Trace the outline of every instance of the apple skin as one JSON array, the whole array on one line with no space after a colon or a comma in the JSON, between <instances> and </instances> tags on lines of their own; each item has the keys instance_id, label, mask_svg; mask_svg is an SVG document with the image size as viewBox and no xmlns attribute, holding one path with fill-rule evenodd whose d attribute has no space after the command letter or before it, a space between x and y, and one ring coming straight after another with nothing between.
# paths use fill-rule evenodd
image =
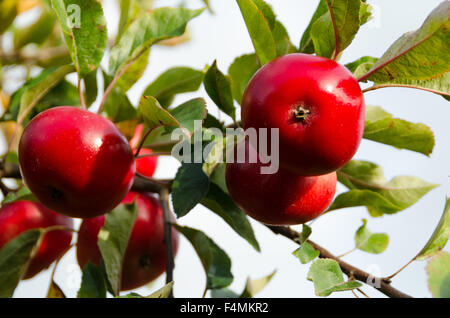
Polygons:
<instances>
[{"instance_id":1,"label":"apple skin","mask_svg":"<svg viewBox=\"0 0 450 318\"><path fill-rule=\"evenodd\" d=\"M143 286L152 281L162 274L165 270L166 264L166 254L164 240L164 223L162 210L158 200L151 195L146 193L137 193L130 191L123 201L126 204L131 204L136 199L139 212L131 234L125 254L123 268L122 277L121 290L131 290ZM94 264L100 265L101 259L101 254L97 244L97 240L98 234L105 221L105 216L103 215L98 217L84 220L79 230L77 246L77 259L81 269L89 261ZM175 256L178 249L178 232L172 229L172 244Z\"/></svg>"},{"instance_id":2,"label":"apple skin","mask_svg":"<svg viewBox=\"0 0 450 318\"><path fill-rule=\"evenodd\" d=\"M270 138L270 128L279 128L280 140L280 165L285 169L301 175L322 175L335 171L345 165L356 153L363 135L365 123L365 102L359 84L348 69L329 59L305 54L295 53L280 57L265 65L253 76L245 90L242 101L241 114L244 129L253 128L269 128L268 134ZM296 116L295 112L300 106L309 113L302 118L301 114Z\"/></svg>"},{"instance_id":3,"label":"apple skin","mask_svg":"<svg viewBox=\"0 0 450 318\"><path fill-rule=\"evenodd\" d=\"M158 158L157 156L152 156L150 157L145 157L136 159L136 172L144 176L149 177L153 177L155 171L157 166ZM134 151L139 145L139 143L142 137L144 127L143 123L136 126L135 133L133 137L130 141L130 145ZM139 155L147 155L152 153L152 150L145 148L141 148Z\"/></svg>"},{"instance_id":4,"label":"apple skin","mask_svg":"<svg viewBox=\"0 0 450 318\"><path fill-rule=\"evenodd\" d=\"M265 165L258 158L257 163L249 163L248 159L243 163L227 163L226 170L226 182L229 193L234 202L244 210L249 216L263 223L273 225L291 225L302 224L316 218L324 212L332 202L336 189L337 177L335 172L320 176L300 176L280 168L275 174L260 174L260 168ZM245 145L246 159L257 155L256 151L250 143L246 140Z\"/></svg>"},{"instance_id":5,"label":"apple skin","mask_svg":"<svg viewBox=\"0 0 450 318\"><path fill-rule=\"evenodd\" d=\"M61 226L72 229L73 227L73 220L68 217L52 211L41 204L36 202L26 201L16 201L0 207L0 249L7 243L22 233L28 230L42 228L47 228L53 226ZM32 259L22 279L28 279L33 277L43 270L49 267L55 261L66 252L70 246L72 238L72 231L55 230L49 232L44 235L38 250Z\"/></svg>"},{"instance_id":6,"label":"apple skin","mask_svg":"<svg viewBox=\"0 0 450 318\"><path fill-rule=\"evenodd\" d=\"M135 161L131 148L126 140L112 122L99 115L87 111L72 107L61 106L44 111L35 117L26 127L19 143L19 155L20 169L25 183L36 197L47 207L58 212L72 217L81 218L95 217L108 212L118 205L131 188L135 172Z\"/></svg>"}]
</instances>

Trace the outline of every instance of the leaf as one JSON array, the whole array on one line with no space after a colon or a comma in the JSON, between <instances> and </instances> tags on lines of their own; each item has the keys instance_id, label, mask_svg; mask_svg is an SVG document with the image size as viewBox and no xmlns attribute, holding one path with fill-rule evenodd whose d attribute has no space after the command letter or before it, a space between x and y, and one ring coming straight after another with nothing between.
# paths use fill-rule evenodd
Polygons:
<instances>
[{"instance_id":1,"label":"leaf","mask_svg":"<svg viewBox=\"0 0 450 318\"><path fill-rule=\"evenodd\" d=\"M320 252L314 249L308 242L305 242L301 244L299 248L294 251L293 254L295 256L299 259L302 264L306 264L310 262L316 258L320 255Z\"/></svg>"},{"instance_id":2,"label":"leaf","mask_svg":"<svg viewBox=\"0 0 450 318\"><path fill-rule=\"evenodd\" d=\"M313 281L315 289L315 294L318 296L329 296L333 292L351 290L359 287L363 284L353 281L344 282L343 275L338 263L331 259L319 259L314 262L311 266L308 275L309 280Z\"/></svg>"},{"instance_id":3,"label":"leaf","mask_svg":"<svg viewBox=\"0 0 450 318\"><path fill-rule=\"evenodd\" d=\"M16 192L10 192L3 200L2 205L3 205L15 202L21 200L29 201L38 202L37 198L33 195L31 191L25 186L24 185L21 189Z\"/></svg>"},{"instance_id":4,"label":"leaf","mask_svg":"<svg viewBox=\"0 0 450 318\"><path fill-rule=\"evenodd\" d=\"M174 227L188 239L196 251L201 261L207 276L207 289L219 289L230 285L233 280L233 276L231 272L231 261L227 254L210 239L210 238L200 231L187 227L180 226L175 224Z\"/></svg>"},{"instance_id":5,"label":"leaf","mask_svg":"<svg viewBox=\"0 0 450 318\"><path fill-rule=\"evenodd\" d=\"M17 121L23 121L40 100L68 74L74 71L73 65L64 65L66 66L57 67L50 69L41 76L39 76L37 80L28 86L21 96L20 101L20 108L18 114Z\"/></svg>"},{"instance_id":6,"label":"leaf","mask_svg":"<svg viewBox=\"0 0 450 318\"><path fill-rule=\"evenodd\" d=\"M380 216L384 214L392 214L403 210L414 204L426 194L437 186L437 185L426 182L417 177L407 176L399 176L394 178L390 181L386 182L381 168L375 164L365 161L353 160L338 172L338 180L351 190L338 196L332 204L328 211L347 207L366 206L372 216Z\"/></svg>"},{"instance_id":7,"label":"leaf","mask_svg":"<svg viewBox=\"0 0 450 318\"><path fill-rule=\"evenodd\" d=\"M361 1L360 14L359 12L360 20L360 24L361 26L365 24L370 20L372 19L372 6L368 4L364 1Z\"/></svg>"},{"instance_id":8,"label":"leaf","mask_svg":"<svg viewBox=\"0 0 450 318\"><path fill-rule=\"evenodd\" d=\"M275 26L276 17L271 6L263 0L252 0L252 1L262 13L268 24L270 29L273 30Z\"/></svg>"},{"instance_id":9,"label":"leaf","mask_svg":"<svg viewBox=\"0 0 450 318\"><path fill-rule=\"evenodd\" d=\"M50 284L49 289L47 293L46 298L67 298L64 293L62 289L59 286L53 279Z\"/></svg>"},{"instance_id":10,"label":"leaf","mask_svg":"<svg viewBox=\"0 0 450 318\"><path fill-rule=\"evenodd\" d=\"M251 245L255 250L260 251L260 247L255 237L253 229L245 214L232 200L227 193L224 192L218 185L211 183L207 194L201 201L202 205L203 205L218 215L234 230Z\"/></svg>"},{"instance_id":11,"label":"leaf","mask_svg":"<svg viewBox=\"0 0 450 318\"><path fill-rule=\"evenodd\" d=\"M242 293L239 298L252 298L266 287L267 285L272 279L276 272L275 270L274 272L273 272L267 276L260 278L261 279L252 280L249 278L247 279L244 291Z\"/></svg>"},{"instance_id":12,"label":"leaf","mask_svg":"<svg viewBox=\"0 0 450 318\"><path fill-rule=\"evenodd\" d=\"M150 13L144 14L131 24L123 34L118 42L111 50L109 69L111 74L114 74L127 65L135 60L154 44L162 40L182 35L185 31L186 25L188 21L196 17L202 13L204 9L196 10L191 10L183 8L159 8Z\"/></svg>"},{"instance_id":13,"label":"leaf","mask_svg":"<svg viewBox=\"0 0 450 318\"><path fill-rule=\"evenodd\" d=\"M106 21L103 14L101 3L96 0L51 0L53 8L56 14L62 28L65 40L78 73L83 78L97 68L102 60L107 43L107 36Z\"/></svg>"},{"instance_id":14,"label":"leaf","mask_svg":"<svg viewBox=\"0 0 450 318\"><path fill-rule=\"evenodd\" d=\"M122 92L127 92L143 75L148 65L150 53L150 50L147 50L133 63L119 79L116 84Z\"/></svg>"},{"instance_id":15,"label":"leaf","mask_svg":"<svg viewBox=\"0 0 450 318\"><path fill-rule=\"evenodd\" d=\"M360 25L359 16L361 0L325 0L328 7L327 12L315 21L311 28L310 33L316 54L328 58L336 57L351 43L359 29Z\"/></svg>"},{"instance_id":16,"label":"leaf","mask_svg":"<svg viewBox=\"0 0 450 318\"><path fill-rule=\"evenodd\" d=\"M172 185L172 201L175 212L178 218L179 218L185 215L195 207L205 196L208 192L209 186L209 177L203 172L201 163L183 163L181 167L179 168Z\"/></svg>"},{"instance_id":17,"label":"leaf","mask_svg":"<svg viewBox=\"0 0 450 318\"><path fill-rule=\"evenodd\" d=\"M137 208L136 204L129 205L121 204L106 215L105 222L98 235L98 246L105 264L106 274L114 295L118 295L120 290L123 259L128 242L137 214Z\"/></svg>"},{"instance_id":18,"label":"leaf","mask_svg":"<svg viewBox=\"0 0 450 318\"><path fill-rule=\"evenodd\" d=\"M95 70L87 75L84 79L85 87L85 97L86 103L87 105L91 105L97 98L98 89L97 80L97 70Z\"/></svg>"},{"instance_id":19,"label":"leaf","mask_svg":"<svg viewBox=\"0 0 450 318\"><path fill-rule=\"evenodd\" d=\"M251 78L256 72L259 68L259 63L256 54L247 54L239 57L235 59L228 69L228 73L231 80L231 84L232 92L234 98L240 105L242 98L243 94L246 87Z\"/></svg>"},{"instance_id":20,"label":"leaf","mask_svg":"<svg viewBox=\"0 0 450 318\"><path fill-rule=\"evenodd\" d=\"M163 287L145 298L168 298L172 290L173 286L173 282L170 282Z\"/></svg>"},{"instance_id":21,"label":"leaf","mask_svg":"<svg viewBox=\"0 0 450 318\"><path fill-rule=\"evenodd\" d=\"M99 268L92 264L93 263L88 262L83 268L82 275L82 281L80 289L77 295L78 298L106 298L106 294L107 290L103 275Z\"/></svg>"},{"instance_id":22,"label":"leaf","mask_svg":"<svg viewBox=\"0 0 450 318\"><path fill-rule=\"evenodd\" d=\"M355 244L356 248L369 253L375 254L379 254L386 250L389 242L389 238L387 234L383 233L378 233L374 234L366 228L367 220L363 218L363 225L359 228L355 234Z\"/></svg>"},{"instance_id":23,"label":"leaf","mask_svg":"<svg viewBox=\"0 0 450 318\"><path fill-rule=\"evenodd\" d=\"M213 289L210 294L211 298L231 298L231 299L240 297L240 295L231 290L227 288L224 288L220 289Z\"/></svg>"},{"instance_id":24,"label":"leaf","mask_svg":"<svg viewBox=\"0 0 450 318\"><path fill-rule=\"evenodd\" d=\"M428 276L428 286L434 298L450 298L450 253L446 252L441 252L430 260L426 268Z\"/></svg>"},{"instance_id":25,"label":"leaf","mask_svg":"<svg viewBox=\"0 0 450 318\"><path fill-rule=\"evenodd\" d=\"M43 229L35 229L24 232L6 244L0 251L0 298L11 298L21 278L24 274L34 251L38 245L40 240L44 233Z\"/></svg>"},{"instance_id":26,"label":"leaf","mask_svg":"<svg viewBox=\"0 0 450 318\"><path fill-rule=\"evenodd\" d=\"M154 97L150 96L143 96L139 104L138 108L140 112L143 116L145 122L149 129L159 127L157 126L162 126L181 127L180 123L166 110L164 109Z\"/></svg>"},{"instance_id":27,"label":"leaf","mask_svg":"<svg viewBox=\"0 0 450 318\"><path fill-rule=\"evenodd\" d=\"M311 35L311 31L312 27L317 20L328 12L328 6L326 0L320 0L318 6L311 19L310 22L305 30L301 39L300 48L300 52L309 54L314 53L314 46Z\"/></svg>"},{"instance_id":28,"label":"leaf","mask_svg":"<svg viewBox=\"0 0 450 318\"><path fill-rule=\"evenodd\" d=\"M435 230L429 240L424 247L415 258L417 260L424 260L432 256L444 248L449 238L450 234L450 199L447 199L446 202L443 214Z\"/></svg>"},{"instance_id":29,"label":"leaf","mask_svg":"<svg viewBox=\"0 0 450 318\"><path fill-rule=\"evenodd\" d=\"M294 53L297 52L297 48L293 45L291 41L288 33L286 29L283 24L279 21L277 20L272 31L272 33L276 46L277 56L282 56L290 53Z\"/></svg>"},{"instance_id":30,"label":"leaf","mask_svg":"<svg viewBox=\"0 0 450 318\"><path fill-rule=\"evenodd\" d=\"M237 0L240 9L245 22L257 55L261 65L263 65L272 60L277 56L276 45L271 31L270 24L264 14L252 0Z\"/></svg>"},{"instance_id":31,"label":"leaf","mask_svg":"<svg viewBox=\"0 0 450 318\"><path fill-rule=\"evenodd\" d=\"M0 35L2 35L9 27L13 22L18 13L17 7L18 5L18 0L2 0L0 3Z\"/></svg>"},{"instance_id":32,"label":"leaf","mask_svg":"<svg viewBox=\"0 0 450 318\"><path fill-rule=\"evenodd\" d=\"M403 84L432 90L439 94L445 94L450 95L450 86L449 81L450 61L449 57L450 47L450 35L448 31L450 24L450 2L444 1L429 15L421 27L417 31L406 33L395 42L369 71L359 79L362 81L372 81L376 84L390 85L391 84Z\"/></svg>"},{"instance_id":33,"label":"leaf","mask_svg":"<svg viewBox=\"0 0 450 318\"><path fill-rule=\"evenodd\" d=\"M194 121L203 121L206 117L207 113L205 100L202 98L196 98L186 102L171 110L170 113L179 123L180 125L188 130L193 134L195 126Z\"/></svg>"},{"instance_id":34,"label":"leaf","mask_svg":"<svg viewBox=\"0 0 450 318\"><path fill-rule=\"evenodd\" d=\"M201 71L186 67L176 67L168 70L163 73L145 89L143 95L150 95L157 99L164 108L167 108L172 102L175 96L178 94L197 91L203 81L204 73Z\"/></svg>"},{"instance_id":35,"label":"leaf","mask_svg":"<svg viewBox=\"0 0 450 318\"><path fill-rule=\"evenodd\" d=\"M346 64L345 66L352 72L355 78L358 78L365 74L378 60L379 59L374 57L368 56L364 56L354 62Z\"/></svg>"},{"instance_id":36,"label":"leaf","mask_svg":"<svg viewBox=\"0 0 450 318\"><path fill-rule=\"evenodd\" d=\"M205 75L204 80L205 89L209 96L214 102L218 107L219 109L228 115L234 120L236 119L235 113L236 111L234 105L232 92L230 80L218 69L216 61L214 61L213 65L209 68Z\"/></svg>"},{"instance_id":37,"label":"leaf","mask_svg":"<svg viewBox=\"0 0 450 318\"><path fill-rule=\"evenodd\" d=\"M42 12L40 14L38 19L32 24L23 28L17 29L14 32L14 37L13 41L15 50L18 50L30 43L41 44L49 37L52 32L54 28L55 20L54 16L46 8L42 8Z\"/></svg>"},{"instance_id":38,"label":"leaf","mask_svg":"<svg viewBox=\"0 0 450 318\"><path fill-rule=\"evenodd\" d=\"M306 224L303 224L302 227L302 231L300 237L300 244L302 244L307 241L312 232L312 231L311 227Z\"/></svg>"},{"instance_id":39,"label":"leaf","mask_svg":"<svg viewBox=\"0 0 450 318\"><path fill-rule=\"evenodd\" d=\"M119 86L115 85L110 92L104 105L103 110L113 122L119 122L136 119L138 117L138 113L136 109L131 103L128 97L122 90ZM102 72L104 79L106 88L110 84L113 78Z\"/></svg>"},{"instance_id":40,"label":"leaf","mask_svg":"<svg viewBox=\"0 0 450 318\"><path fill-rule=\"evenodd\" d=\"M374 141L390 145L400 149L406 149L424 154L428 156L432 153L435 144L434 135L430 128L423 124L418 123L416 124L400 119L395 118L389 113L385 111L380 107L372 106L366 106L366 121L364 134L364 138Z\"/></svg>"}]
</instances>

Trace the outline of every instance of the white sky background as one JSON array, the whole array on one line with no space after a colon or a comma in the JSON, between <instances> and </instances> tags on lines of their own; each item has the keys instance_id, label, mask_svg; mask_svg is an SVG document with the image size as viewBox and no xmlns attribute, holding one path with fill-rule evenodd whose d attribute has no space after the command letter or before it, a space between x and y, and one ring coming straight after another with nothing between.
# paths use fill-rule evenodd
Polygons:
<instances>
[{"instance_id":1,"label":"white sky background","mask_svg":"<svg viewBox=\"0 0 450 318\"><path fill-rule=\"evenodd\" d=\"M368 160L381 164L388 179L398 175L414 175L441 186L427 195L414 206L397 214L375 219L370 218L365 208L354 208L333 212L314 222L312 239L337 255L352 249L354 245L353 237L363 218L368 218L368 228L373 232L387 232L390 237L389 247L382 255L375 255L357 251L345 257L345 261L365 270L378 269L377 275L388 276L410 260L423 246L435 228L442 213L446 196L450 193L450 152L448 140L450 128L446 119L450 118L450 105L440 96L410 89L392 88L366 93L366 104L381 106L401 119L428 124L435 133L436 143L434 152L430 158L405 150L401 151L391 147L364 140L355 158ZM257 297L314 297L313 284L305 279L310 265L303 265L291 254L297 246L286 239L274 235L262 225L252 221L262 252L258 253L220 218L202 207L197 207L178 222L202 230L232 257L232 271L235 277L231 289L241 292L248 276L258 278L278 270L272 281ZM149 67L142 78L128 94L135 105L146 86L162 72L173 66L190 66L201 70L216 59L221 70L225 73L235 57L254 51L236 2L231 0L211 0L215 15L206 12L190 23L192 41L174 48L156 46L152 49ZM363 28L341 58L342 63L351 62L364 55L380 57L391 44L405 32L418 29L428 14L442 1L438 0L384 0L368 1L375 6L375 19ZM176 261L175 276L175 297L201 297L205 284L205 276L200 262L189 242L182 238ZM303 31L306 27L317 5L318 0L269 0L276 14L286 27L294 44L298 46ZM416 297L430 297L426 281L425 262L414 262L393 280L393 286ZM55 280L69 297L75 297L80 283L81 275L76 263L73 249L60 263ZM46 271L35 278L21 283L14 297L45 297L51 271ZM110 35L117 31L118 11L113 0L103 0ZM159 161L156 177L169 178L175 175L178 163L175 159L164 158ZM217 110L202 88L200 92L177 97L175 105L199 95L208 100L208 109L213 115L217 115ZM165 277L161 277L150 287L136 291L145 295L163 286ZM364 291L372 297L384 296L370 287L363 287ZM185 4L192 9L202 7L201 1L189 0ZM157 6L177 5L179 1L158 0ZM353 297L350 292L333 293L332 297ZM340 186L337 191L345 190Z\"/></svg>"}]
</instances>

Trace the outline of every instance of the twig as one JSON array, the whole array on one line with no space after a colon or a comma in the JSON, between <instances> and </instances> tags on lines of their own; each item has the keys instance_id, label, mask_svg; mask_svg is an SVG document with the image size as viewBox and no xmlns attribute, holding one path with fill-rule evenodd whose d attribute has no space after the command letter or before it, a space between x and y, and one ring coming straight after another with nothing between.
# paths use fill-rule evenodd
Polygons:
<instances>
[{"instance_id":1,"label":"twig","mask_svg":"<svg viewBox=\"0 0 450 318\"><path fill-rule=\"evenodd\" d=\"M348 255L352 253L356 250L356 247L342 254L337 256L339 258L341 258Z\"/></svg>"},{"instance_id":2,"label":"twig","mask_svg":"<svg viewBox=\"0 0 450 318\"><path fill-rule=\"evenodd\" d=\"M137 156L136 159L147 158L147 157L164 156L170 156L171 154L171 152L153 152L155 153L146 154Z\"/></svg>"},{"instance_id":3,"label":"twig","mask_svg":"<svg viewBox=\"0 0 450 318\"><path fill-rule=\"evenodd\" d=\"M353 278L366 284L369 282L374 280L380 282L380 287L376 289L386 295L392 298L410 298L412 297L398 290L390 285L390 280L383 278L375 277L372 275L343 261L324 248L317 244L309 240L307 242L315 249L319 251L319 258L325 258L332 259L338 262L342 271L348 276ZM288 227L268 226L274 233L281 235L292 240L297 243L299 243L301 234L295 231ZM373 286L369 284L370 286L375 287Z\"/></svg>"},{"instance_id":4,"label":"twig","mask_svg":"<svg viewBox=\"0 0 450 318\"><path fill-rule=\"evenodd\" d=\"M356 288L357 292L358 291L367 298L370 298L368 295L359 288Z\"/></svg>"},{"instance_id":5,"label":"twig","mask_svg":"<svg viewBox=\"0 0 450 318\"><path fill-rule=\"evenodd\" d=\"M136 151L135 156L137 158L146 140L151 133L153 131L157 128L161 127L162 126L157 126L148 130L143 137L140 142Z\"/></svg>"},{"instance_id":6,"label":"twig","mask_svg":"<svg viewBox=\"0 0 450 318\"><path fill-rule=\"evenodd\" d=\"M387 279L391 279L393 278L402 271L416 259L414 258L412 259L408 262L408 263L401 267L401 268L391 275L387 277Z\"/></svg>"},{"instance_id":7,"label":"twig","mask_svg":"<svg viewBox=\"0 0 450 318\"><path fill-rule=\"evenodd\" d=\"M80 75L78 75L78 92L80 100L81 105L84 110L88 109L87 108L85 101L84 94L82 90L82 85L81 87L82 81Z\"/></svg>"},{"instance_id":8,"label":"twig","mask_svg":"<svg viewBox=\"0 0 450 318\"><path fill-rule=\"evenodd\" d=\"M169 283L173 281L174 259L172 241L172 226L170 218L169 195L169 191L167 187L161 189L159 194L161 206L162 206L164 222L164 242L166 250L166 283ZM173 298L173 293L172 289L168 298Z\"/></svg>"}]
</instances>

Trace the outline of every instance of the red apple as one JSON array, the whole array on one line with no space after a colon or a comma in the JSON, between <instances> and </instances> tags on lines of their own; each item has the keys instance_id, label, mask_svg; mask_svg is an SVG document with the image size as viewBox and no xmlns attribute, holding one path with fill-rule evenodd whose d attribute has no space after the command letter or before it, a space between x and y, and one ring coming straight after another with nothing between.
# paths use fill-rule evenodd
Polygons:
<instances>
[{"instance_id":1,"label":"red apple","mask_svg":"<svg viewBox=\"0 0 450 318\"><path fill-rule=\"evenodd\" d=\"M72 219L66 216L59 214L48 209L39 203L27 201L17 201L0 207L0 249L7 243L22 233L28 230L56 226L60 226L71 229L73 225ZM55 230L45 234L36 253L29 264L23 279L31 278L43 270L47 268L65 252L70 246L72 235L72 231Z\"/></svg>"},{"instance_id":2,"label":"red apple","mask_svg":"<svg viewBox=\"0 0 450 318\"><path fill-rule=\"evenodd\" d=\"M279 143L280 165L284 168L292 172L303 175L322 175L336 170L342 167L353 157L359 146L364 131L365 119L364 99L359 84L348 69L332 60L307 54L291 54L278 58L263 66L251 79L243 95L241 111L242 122L245 129L252 128L268 128L270 137L270 128L279 128Z\"/></svg>"},{"instance_id":3,"label":"red apple","mask_svg":"<svg viewBox=\"0 0 450 318\"><path fill-rule=\"evenodd\" d=\"M247 159L242 163L227 163L226 170L226 183L231 198L251 217L266 224L277 225L292 225L304 223L316 218L326 210L331 203L336 190L337 177L335 172L321 176L303 176L297 175L280 168L275 174L261 174L261 167L268 164L262 164L252 145L246 140L245 145L246 158L258 158L257 163L252 163Z\"/></svg>"},{"instance_id":4,"label":"red apple","mask_svg":"<svg viewBox=\"0 0 450 318\"><path fill-rule=\"evenodd\" d=\"M123 266L121 290L128 290L135 289L144 285L155 279L165 271L166 261L166 256L164 240L164 227L163 214L159 201L149 194L145 193L138 194L130 191L123 201L126 204L131 204L136 198L138 209L138 215L131 234L125 254ZM99 265L101 261L101 254L97 244L97 240L98 234L105 221L105 216L100 216L95 218L84 220L79 231L77 247L77 259L81 268L89 261L94 264ZM175 255L178 248L178 233L173 230L172 235L172 242Z\"/></svg>"},{"instance_id":5,"label":"red apple","mask_svg":"<svg viewBox=\"0 0 450 318\"><path fill-rule=\"evenodd\" d=\"M94 217L108 212L121 202L131 187L134 178L135 168L135 160L129 144L112 122L99 115L78 108L62 106L46 110L35 117L25 129L19 144L19 154L20 168L24 181L31 191L45 206L56 211L72 217L85 218Z\"/></svg>"}]
</instances>

